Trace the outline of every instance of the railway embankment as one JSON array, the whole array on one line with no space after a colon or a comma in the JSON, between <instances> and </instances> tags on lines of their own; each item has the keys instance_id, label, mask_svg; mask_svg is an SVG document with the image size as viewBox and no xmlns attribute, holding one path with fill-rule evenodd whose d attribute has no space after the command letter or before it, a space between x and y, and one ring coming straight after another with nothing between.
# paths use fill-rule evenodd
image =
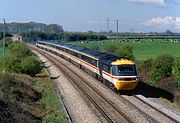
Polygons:
<instances>
[{"instance_id":1,"label":"railway embankment","mask_svg":"<svg viewBox=\"0 0 180 123\"><path fill-rule=\"evenodd\" d=\"M40 59L45 63L48 69L50 74L51 74L51 78L54 78L54 80L53 80L55 84L57 89L57 93L60 93L62 102L65 104L65 108L67 109L67 115L72 122L84 123L85 122L94 122L98 123L102 122L106 122L104 118L98 117L100 115L96 112L93 112L94 109L91 109L86 101L86 100L79 91L77 91L76 87L73 86L70 81L65 76L62 71L61 71L51 62L45 57L37 52L35 52Z\"/></svg>"},{"instance_id":2,"label":"railway embankment","mask_svg":"<svg viewBox=\"0 0 180 123\"><path fill-rule=\"evenodd\" d=\"M92 83L94 87L95 85L95 89L96 88L100 89L103 93L104 94L105 94L107 98L111 98L110 99L113 103L115 106L117 102L118 105L117 108L120 106L121 108L123 104L121 103L125 102L126 104L124 109L123 107L123 110L127 110L128 115L130 115L132 119L136 120L135 119L137 120L135 121L142 121L143 117L140 117L141 114L143 116L148 115L152 116L151 114L147 114L150 112L147 112L144 114L139 113L141 112L141 111L137 113L137 110L133 109L134 107L133 108L131 104L131 106L128 104L118 96L114 93L112 93L112 91L108 88L100 83L96 82L98 81L89 76L85 73L83 72L79 72L81 73L81 77L84 78L84 76L86 76L85 79L90 79L86 81L91 81L91 85ZM168 121L174 122L172 121L168 118L166 116L164 119L162 115L159 119L159 117L156 119L155 118L155 122L156 120L158 121L161 122L159 121L170 122ZM65 61L64 65L65 64L68 65L70 67L74 66L70 64ZM72 70L77 72L79 70L76 68L72 68L74 69ZM129 106L130 108L128 111ZM141 105L140 102L139 105ZM138 117L136 116L137 114L138 116ZM62 62L61 59L60 61ZM82 112L81 114L83 114Z\"/></svg>"},{"instance_id":3,"label":"railway embankment","mask_svg":"<svg viewBox=\"0 0 180 123\"><path fill-rule=\"evenodd\" d=\"M54 89L52 81L46 73L44 69L41 71L35 74L22 74L15 71L19 69L17 69L25 58L23 57L26 56L30 56L28 55L24 55L27 53L33 55L33 59L37 57L35 56L28 51L30 51L26 45L19 43L17 44L10 45L12 52L8 49L8 54L5 59L6 61L4 66L3 62L4 64L3 60L0 59L1 64L0 65L0 122L11 122L15 123L24 122L30 123L35 122L67 122L67 118L65 116L63 111L61 110L56 93ZM28 65L28 66L35 65L32 63L23 61L25 66ZM30 70L31 71L33 67L27 68L26 66L26 70ZM27 51L29 52L24 52ZM12 59L15 58L17 59ZM18 60L20 61L15 61Z\"/></svg>"}]
</instances>

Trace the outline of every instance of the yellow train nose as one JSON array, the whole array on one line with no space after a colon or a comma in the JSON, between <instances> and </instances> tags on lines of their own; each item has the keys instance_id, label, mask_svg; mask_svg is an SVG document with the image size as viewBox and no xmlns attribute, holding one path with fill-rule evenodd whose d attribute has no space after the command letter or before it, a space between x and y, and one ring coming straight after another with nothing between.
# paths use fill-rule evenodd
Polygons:
<instances>
[{"instance_id":1,"label":"yellow train nose","mask_svg":"<svg viewBox=\"0 0 180 123\"><path fill-rule=\"evenodd\" d=\"M135 89L138 83L138 81L137 80L131 81L121 81L117 80L116 83L116 85L115 86L117 90L131 90Z\"/></svg>"}]
</instances>

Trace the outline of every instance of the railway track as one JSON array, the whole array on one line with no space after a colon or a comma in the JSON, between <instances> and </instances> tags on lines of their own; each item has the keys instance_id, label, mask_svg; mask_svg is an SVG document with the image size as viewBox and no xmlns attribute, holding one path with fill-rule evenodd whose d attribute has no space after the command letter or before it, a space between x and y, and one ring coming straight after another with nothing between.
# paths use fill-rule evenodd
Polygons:
<instances>
[{"instance_id":1,"label":"railway track","mask_svg":"<svg viewBox=\"0 0 180 123\"><path fill-rule=\"evenodd\" d=\"M126 115L126 113L113 106L112 103L107 100L101 93L89 84L84 80L81 78L75 73L69 69L66 65L62 64L55 58L47 54L46 54L42 51L35 49L34 50L38 51L38 52L46 57L63 72L72 83L73 84L77 87L96 108L107 121L109 123L125 122L129 122L133 123L133 119L132 121L131 118Z\"/></svg>"},{"instance_id":2,"label":"railway track","mask_svg":"<svg viewBox=\"0 0 180 123\"><path fill-rule=\"evenodd\" d=\"M94 87L89 83L81 77L76 73L70 70L66 65L67 64L61 64L57 58L55 58L41 50L38 50L38 52L45 56L53 62L58 68L62 70L70 81L83 93L86 97L97 109L101 114L107 121L108 122L135 122L132 117L130 117L127 112L120 108L114 103L106 97L105 97L103 93L98 90L98 89ZM139 108L126 99L123 99L123 103L130 105L138 110L138 113L147 119L146 121L149 122L158 122L158 121L147 114L139 109L137 109ZM36 47L35 50L37 50Z\"/></svg>"},{"instance_id":3,"label":"railway track","mask_svg":"<svg viewBox=\"0 0 180 123\"><path fill-rule=\"evenodd\" d=\"M158 113L162 115L166 118L175 123L179 123L180 121L177 120L172 117L166 113L165 113L161 110L147 102L141 98L136 95L133 95L133 97L140 101L151 108L152 109L158 112Z\"/></svg>"},{"instance_id":4,"label":"railway track","mask_svg":"<svg viewBox=\"0 0 180 123\"><path fill-rule=\"evenodd\" d=\"M168 123L178 123L180 122L169 115L170 114L165 113L156 107L152 105L146 101L136 95L129 96L121 95L120 97L124 99L122 100L125 100L130 103L131 103L140 110L147 113L149 115L154 118L157 122Z\"/></svg>"}]
</instances>

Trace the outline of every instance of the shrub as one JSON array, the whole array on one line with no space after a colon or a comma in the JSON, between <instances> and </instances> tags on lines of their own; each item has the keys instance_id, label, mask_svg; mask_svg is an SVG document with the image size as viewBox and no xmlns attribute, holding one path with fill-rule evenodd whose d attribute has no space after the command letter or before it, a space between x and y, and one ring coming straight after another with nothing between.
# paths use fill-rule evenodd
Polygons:
<instances>
[{"instance_id":1,"label":"shrub","mask_svg":"<svg viewBox=\"0 0 180 123\"><path fill-rule=\"evenodd\" d=\"M133 47L129 45L124 45L120 47L115 51L115 55L119 56L120 57L126 58L127 59L134 60L135 58L133 55Z\"/></svg>"},{"instance_id":2,"label":"shrub","mask_svg":"<svg viewBox=\"0 0 180 123\"><path fill-rule=\"evenodd\" d=\"M20 63L22 58L18 57L20 56L9 54L10 55L6 58L5 63L6 70L10 72L15 72L20 73Z\"/></svg>"},{"instance_id":3,"label":"shrub","mask_svg":"<svg viewBox=\"0 0 180 123\"><path fill-rule=\"evenodd\" d=\"M9 54L15 55L19 57L20 58L30 55L32 55L32 52L31 51L26 44L18 42L14 42L16 43L12 43L9 47L8 50Z\"/></svg>"},{"instance_id":4,"label":"shrub","mask_svg":"<svg viewBox=\"0 0 180 123\"><path fill-rule=\"evenodd\" d=\"M90 48L93 50L99 51L100 49L98 45L94 45Z\"/></svg>"},{"instance_id":5,"label":"shrub","mask_svg":"<svg viewBox=\"0 0 180 123\"><path fill-rule=\"evenodd\" d=\"M143 61L136 61L136 64L138 68L138 74L140 79L145 82L149 82L150 80L150 76L152 68L152 65L153 59L147 59Z\"/></svg>"},{"instance_id":6,"label":"shrub","mask_svg":"<svg viewBox=\"0 0 180 123\"><path fill-rule=\"evenodd\" d=\"M38 57L32 56L28 56L26 57L21 61L20 65L21 69L21 73L26 74L33 76L38 73L42 70L42 67L41 62L36 58Z\"/></svg>"},{"instance_id":7,"label":"shrub","mask_svg":"<svg viewBox=\"0 0 180 123\"><path fill-rule=\"evenodd\" d=\"M143 73L144 72L150 72L152 68L152 65L153 59L146 59L148 60L144 60L142 64Z\"/></svg>"},{"instance_id":8,"label":"shrub","mask_svg":"<svg viewBox=\"0 0 180 123\"><path fill-rule=\"evenodd\" d=\"M5 66L7 70L7 71L11 72L15 72L19 73L21 72L20 68L21 69L20 65L21 61L25 58L24 57L33 55L32 54L32 53L29 48L28 48L26 44L17 42L13 43L8 47L8 56L5 61Z\"/></svg>"},{"instance_id":9,"label":"shrub","mask_svg":"<svg viewBox=\"0 0 180 123\"><path fill-rule=\"evenodd\" d=\"M33 76L42 70L42 66L40 61L34 56L33 55L31 51L26 44L20 43L14 43L9 47L8 51L9 49L9 54L7 58L6 57L6 61L5 66L7 71L9 72L13 72L27 74Z\"/></svg>"},{"instance_id":10,"label":"shrub","mask_svg":"<svg viewBox=\"0 0 180 123\"><path fill-rule=\"evenodd\" d=\"M111 54L115 53L115 52L118 48L118 46L112 43L110 44L105 48L106 52L110 53Z\"/></svg>"},{"instance_id":11,"label":"shrub","mask_svg":"<svg viewBox=\"0 0 180 123\"><path fill-rule=\"evenodd\" d=\"M179 85L180 83L180 57L178 57L177 59L176 57L173 68L173 73L175 76L178 82Z\"/></svg>"},{"instance_id":12,"label":"shrub","mask_svg":"<svg viewBox=\"0 0 180 123\"><path fill-rule=\"evenodd\" d=\"M173 56L166 54L164 55L158 56L154 61L153 63L151 77L151 84L154 84L162 78L168 76L170 76L172 73L172 68L174 61L174 60Z\"/></svg>"}]
</instances>

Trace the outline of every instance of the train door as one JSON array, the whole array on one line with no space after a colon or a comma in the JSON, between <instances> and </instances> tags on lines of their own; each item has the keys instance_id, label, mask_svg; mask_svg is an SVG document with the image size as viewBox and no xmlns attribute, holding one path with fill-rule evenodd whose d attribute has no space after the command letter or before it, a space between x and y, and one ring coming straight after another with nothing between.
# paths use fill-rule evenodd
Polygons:
<instances>
[{"instance_id":1,"label":"train door","mask_svg":"<svg viewBox=\"0 0 180 123\"><path fill-rule=\"evenodd\" d=\"M102 70L102 66L103 64L99 61L98 65L99 69L99 73L101 81L103 79Z\"/></svg>"}]
</instances>

